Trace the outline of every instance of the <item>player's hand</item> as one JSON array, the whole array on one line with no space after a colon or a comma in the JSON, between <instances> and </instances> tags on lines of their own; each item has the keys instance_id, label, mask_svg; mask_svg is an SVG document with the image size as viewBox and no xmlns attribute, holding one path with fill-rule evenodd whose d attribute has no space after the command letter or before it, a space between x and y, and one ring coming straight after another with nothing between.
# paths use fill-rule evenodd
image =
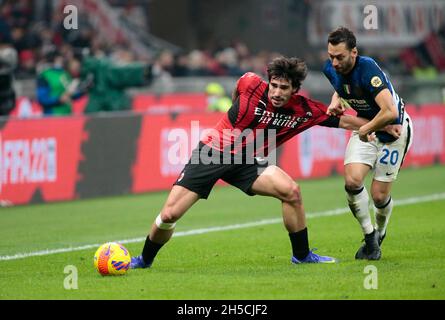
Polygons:
<instances>
[{"instance_id":1,"label":"player's hand","mask_svg":"<svg viewBox=\"0 0 445 320\"><path fill-rule=\"evenodd\" d=\"M332 102L328 107L328 108L326 113L331 116L338 116L343 115L344 111L345 113L345 108L343 107L341 103L336 104L332 104Z\"/></svg>"},{"instance_id":2,"label":"player's hand","mask_svg":"<svg viewBox=\"0 0 445 320\"><path fill-rule=\"evenodd\" d=\"M371 133L362 135L359 134L359 137L361 141L366 142L371 142L376 140L376 136L374 132Z\"/></svg>"},{"instance_id":3,"label":"player's hand","mask_svg":"<svg viewBox=\"0 0 445 320\"><path fill-rule=\"evenodd\" d=\"M347 108L351 108L350 107L348 103L345 99L341 98L337 98L332 100L330 105L328 107L327 114L333 116L339 116L343 115Z\"/></svg>"},{"instance_id":4,"label":"player's hand","mask_svg":"<svg viewBox=\"0 0 445 320\"><path fill-rule=\"evenodd\" d=\"M370 142L375 140L376 138L376 136L374 132L369 133L364 130L361 127L358 131L359 137L360 140L364 142Z\"/></svg>"},{"instance_id":5,"label":"player's hand","mask_svg":"<svg viewBox=\"0 0 445 320\"><path fill-rule=\"evenodd\" d=\"M400 124L397 124L393 125L389 125L385 126L383 130L396 138L398 138L401 136L402 130L402 125Z\"/></svg>"},{"instance_id":6,"label":"player's hand","mask_svg":"<svg viewBox=\"0 0 445 320\"><path fill-rule=\"evenodd\" d=\"M373 132L367 135L368 142L371 142L376 140L377 138L375 132Z\"/></svg>"}]
</instances>

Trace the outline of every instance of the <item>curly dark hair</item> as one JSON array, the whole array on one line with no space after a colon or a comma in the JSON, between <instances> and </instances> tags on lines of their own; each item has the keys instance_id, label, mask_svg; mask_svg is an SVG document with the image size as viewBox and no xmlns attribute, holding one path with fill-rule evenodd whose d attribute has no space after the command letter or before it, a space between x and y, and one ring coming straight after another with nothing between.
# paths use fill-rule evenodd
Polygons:
<instances>
[{"instance_id":1,"label":"curly dark hair","mask_svg":"<svg viewBox=\"0 0 445 320\"><path fill-rule=\"evenodd\" d=\"M328 37L328 43L329 43L333 45L337 45L344 42L345 43L348 50L351 50L356 47L356 38L353 32L347 28L345 27L338 27L338 28L330 33Z\"/></svg>"},{"instance_id":2,"label":"curly dark hair","mask_svg":"<svg viewBox=\"0 0 445 320\"><path fill-rule=\"evenodd\" d=\"M273 78L282 78L291 81L292 87L297 89L297 93L300 88L302 83L307 75L307 67L305 61L299 58L292 57L290 58L283 57L276 58L269 63L267 67L267 72L269 81Z\"/></svg>"}]
</instances>

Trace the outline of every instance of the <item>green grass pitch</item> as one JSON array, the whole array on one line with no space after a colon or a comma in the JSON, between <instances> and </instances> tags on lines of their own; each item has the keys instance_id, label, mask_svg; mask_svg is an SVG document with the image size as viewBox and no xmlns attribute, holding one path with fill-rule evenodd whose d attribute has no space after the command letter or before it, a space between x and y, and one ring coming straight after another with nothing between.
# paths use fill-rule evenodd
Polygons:
<instances>
[{"instance_id":1,"label":"green grass pitch","mask_svg":"<svg viewBox=\"0 0 445 320\"><path fill-rule=\"evenodd\" d=\"M146 194L0 209L0 230L2 237L0 244L0 299L195 299L199 300L254 299L445 299L445 166L434 166L425 169L403 169L393 188L393 199L398 200L410 199L412 203L396 204L388 230L388 235L382 247L382 259L378 261L355 261L354 255L363 237L357 223L349 212L334 215L316 216L312 214L346 207L342 177L300 182L308 220L310 246L318 248L317 253L335 256L340 262L333 265L294 265L290 263L291 251L288 236L280 222L215 232L174 237L160 252L152 268L147 270L130 270L126 275L118 277L101 277L93 267L93 257L96 247L88 245L123 239L144 238L168 193ZM177 232L242 224L281 217L279 200L263 197L249 197L233 187L216 187L207 201L201 201L189 211L177 225ZM67 265L75 266L78 272L78 289L66 290L63 283L68 275L63 272ZM76 248L87 245L87 249L7 260L5 257L57 249ZM375 266L377 289L366 289L364 285L369 274L364 271L368 265ZM125 244L133 255L141 253L143 241ZM438 200L426 201L424 196L441 195Z\"/></svg>"}]
</instances>

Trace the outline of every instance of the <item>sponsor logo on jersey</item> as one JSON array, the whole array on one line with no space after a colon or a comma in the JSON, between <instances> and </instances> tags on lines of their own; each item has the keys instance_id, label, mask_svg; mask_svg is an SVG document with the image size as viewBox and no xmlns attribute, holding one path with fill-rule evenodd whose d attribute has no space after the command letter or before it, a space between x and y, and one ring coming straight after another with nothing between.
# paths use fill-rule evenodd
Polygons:
<instances>
[{"instance_id":1,"label":"sponsor logo on jersey","mask_svg":"<svg viewBox=\"0 0 445 320\"><path fill-rule=\"evenodd\" d=\"M368 104L366 100L362 99L344 99L344 104L345 106L347 102L347 105L357 111L366 111L370 109L370 105Z\"/></svg>"},{"instance_id":2,"label":"sponsor logo on jersey","mask_svg":"<svg viewBox=\"0 0 445 320\"><path fill-rule=\"evenodd\" d=\"M277 112L268 111L258 107L255 107L255 116L261 116L257 123L263 123L268 124L270 123L275 126L282 127L290 128L294 128L299 125L308 121L313 116L312 112L306 112L305 116L298 117Z\"/></svg>"}]
</instances>

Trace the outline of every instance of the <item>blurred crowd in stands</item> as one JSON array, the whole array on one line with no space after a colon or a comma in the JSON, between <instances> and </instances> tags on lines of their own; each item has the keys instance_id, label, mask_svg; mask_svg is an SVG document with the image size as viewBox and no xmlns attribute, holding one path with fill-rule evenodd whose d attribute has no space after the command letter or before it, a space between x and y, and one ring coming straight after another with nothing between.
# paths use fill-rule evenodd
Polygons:
<instances>
[{"instance_id":1,"label":"blurred crowd in stands","mask_svg":"<svg viewBox=\"0 0 445 320\"><path fill-rule=\"evenodd\" d=\"M227 47L216 48L212 50L194 50L190 52L183 52L177 53L167 50L163 51L152 57L137 57L135 53L129 50L125 43L118 45L101 41L96 37L93 28L80 16L82 27L77 30L66 30L63 26L63 15L54 14L48 23L34 21L32 17L32 0L9 0L3 2L0 8L0 43L10 43L18 52L18 65L15 72L16 79L34 77L48 63L47 56L52 54L56 50L60 52L66 60L79 59L86 54L97 57L107 57L118 63L127 63L142 59L175 77L194 76L238 76L247 71L253 71L264 75L266 63L277 54L265 51L253 55L244 43L239 42Z\"/></svg>"},{"instance_id":2,"label":"blurred crowd in stands","mask_svg":"<svg viewBox=\"0 0 445 320\"><path fill-rule=\"evenodd\" d=\"M225 76L238 77L248 71L265 76L267 63L281 53L271 51L251 52L246 44L240 41L218 45L210 49L197 49L186 52L176 51L166 49L149 55L139 56L125 43L113 43L99 38L85 15L79 14L79 28L75 30L68 30L63 26L64 16L60 10L47 10L45 19L36 21L34 13L34 0L0 0L0 46L8 45L16 50L16 61L14 65L14 79L37 79L40 85L49 87L53 78L80 79L86 57L106 60L115 65L122 66L138 62L152 67L151 71L155 76L166 77L211 76ZM389 55L382 51L371 53L381 66L392 74L413 75L419 78L434 78L439 73L445 71L445 25L440 31L426 37L424 41L411 48L407 48L396 54ZM302 54L310 70L321 70L324 62L327 58L325 48L314 49ZM91 83L83 82L80 93L76 86L69 90L70 96L61 97L57 103L68 102L79 97L92 87ZM49 68L63 68L66 74L61 75L53 74L41 81ZM144 78L145 69L131 69L140 76L140 84L147 83ZM48 90L38 88L40 96L49 95ZM360 53L366 55L368 51L360 49ZM10 52L4 56L11 57ZM98 98L103 94L98 92ZM127 103L122 98L122 104ZM12 81L10 76L7 81Z\"/></svg>"},{"instance_id":3,"label":"blurred crowd in stands","mask_svg":"<svg viewBox=\"0 0 445 320\"><path fill-rule=\"evenodd\" d=\"M85 18L80 14L80 30L66 30L63 26L63 14L50 14L46 23L33 21L33 0L2 0L0 10L0 41L12 43L18 52L19 63L16 72L16 78L22 78L31 77L39 72L39 67L45 63L46 54L57 48L67 60L77 57L86 52L97 57L106 56L120 63L143 59L148 60L173 77L196 76L238 76L249 70L264 75L266 62L280 53L265 51L254 53L242 42L238 42L213 48L208 50L193 50L189 52L174 52L167 50L163 51L152 57L138 57L123 44L118 45L98 40L93 29ZM400 54L389 56L382 52L376 57L381 65L385 66L391 73L404 74L411 73L417 67L436 67L434 59L428 52L428 44L420 45L415 48L409 48ZM316 70L320 69L327 56L323 47L319 53L310 52L304 56L310 68ZM445 27L437 35L435 41L445 47ZM366 49L361 51L366 55Z\"/></svg>"}]
</instances>

